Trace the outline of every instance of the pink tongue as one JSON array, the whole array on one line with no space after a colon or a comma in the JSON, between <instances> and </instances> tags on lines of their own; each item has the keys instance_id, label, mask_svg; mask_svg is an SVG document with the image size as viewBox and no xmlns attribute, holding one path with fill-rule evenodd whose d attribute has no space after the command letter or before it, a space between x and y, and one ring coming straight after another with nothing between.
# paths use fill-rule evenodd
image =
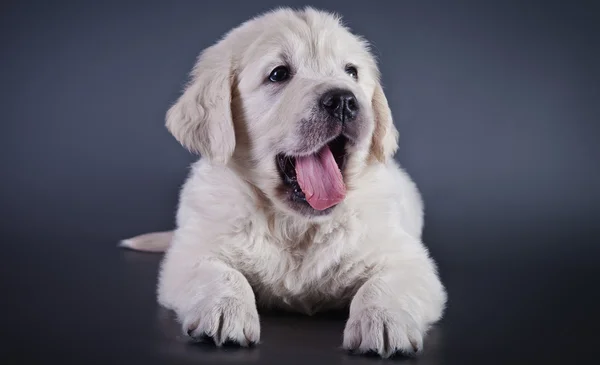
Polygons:
<instances>
[{"instance_id":1,"label":"pink tongue","mask_svg":"<svg viewBox=\"0 0 600 365\"><path fill-rule=\"evenodd\" d=\"M327 144L322 150L315 154L309 156L297 157L295 166L298 182L309 204L316 210L324 210L337 204L344 199L346 192L346 188L343 180L342 175Z\"/></svg>"}]
</instances>

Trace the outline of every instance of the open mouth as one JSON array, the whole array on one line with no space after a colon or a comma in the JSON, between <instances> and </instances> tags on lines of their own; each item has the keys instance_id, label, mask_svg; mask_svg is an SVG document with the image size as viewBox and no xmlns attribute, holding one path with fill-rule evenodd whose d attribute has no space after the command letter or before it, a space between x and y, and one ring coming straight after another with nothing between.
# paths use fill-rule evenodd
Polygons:
<instances>
[{"instance_id":1,"label":"open mouth","mask_svg":"<svg viewBox=\"0 0 600 365\"><path fill-rule=\"evenodd\" d=\"M279 153L276 158L276 164L282 180L288 191L288 197L292 202L310 205L314 210L323 211L341 202L345 197L346 189L342 173L346 160L346 137L340 135L322 147L318 152L307 156L291 156Z\"/></svg>"}]
</instances>

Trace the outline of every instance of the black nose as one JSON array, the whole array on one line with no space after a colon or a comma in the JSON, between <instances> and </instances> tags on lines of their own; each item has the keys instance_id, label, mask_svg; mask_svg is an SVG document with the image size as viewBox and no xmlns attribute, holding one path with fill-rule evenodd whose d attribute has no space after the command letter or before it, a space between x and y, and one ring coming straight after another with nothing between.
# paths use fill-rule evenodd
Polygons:
<instances>
[{"instance_id":1,"label":"black nose","mask_svg":"<svg viewBox=\"0 0 600 365\"><path fill-rule=\"evenodd\" d=\"M351 121L356 118L359 108L357 100L354 94L350 90L337 89L333 89L324 94L321 99L321 106L333 117L343 122Z\"/></svg>"}]
</instances>

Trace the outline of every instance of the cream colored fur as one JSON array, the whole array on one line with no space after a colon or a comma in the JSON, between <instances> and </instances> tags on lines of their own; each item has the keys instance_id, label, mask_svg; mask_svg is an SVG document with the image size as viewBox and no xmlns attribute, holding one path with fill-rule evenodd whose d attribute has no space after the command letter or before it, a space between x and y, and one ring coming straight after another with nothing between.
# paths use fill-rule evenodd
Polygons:
<instances>
[{"instance_id":1,"label":"cream colored fur","mask_svg":"<svg viewBox=\"0 0 600 365\"><path fill-rule=\"evenodd\" d=\"M203 156L193 166L181 192L175 232L150 233L123 241L122 246L139 250L166 251L158 281L158 302L176 313L185 333L196 338L209 335L218 346L229 339L244 346L260 341L260 324L257 308L282 308L310 314L326 309L349 307L349 316L343 336L343 347L360 353L374 351L385 358L399 351L409 354L421 351L428 327L442 317L446 299L445 290L438 277L436 267L421 239L423 224L423 205L415 184L393 159L398 137L387 101L379 80L379 71L365 41L349 32L336 16L309 8L301 10L278 9L245 22L201 54L193 70L191 80L180 98L167 113L167 127L182 145ZM274 195L279 179L275 169L274 157L277 151L293 151L301 141L298 136L298 122L308 113L315 95L332 86L347 87L355 93L367 120L362 138L351 151L345 178L348 188L348 195L329 215L313 218L296 214ZM263 84L270 70L279 64L282 53L294 67L294 79L285 87L274 89ZM359 78L356 82L343 71L346 61L358 66Z\"/></svg>"}]
</instances>

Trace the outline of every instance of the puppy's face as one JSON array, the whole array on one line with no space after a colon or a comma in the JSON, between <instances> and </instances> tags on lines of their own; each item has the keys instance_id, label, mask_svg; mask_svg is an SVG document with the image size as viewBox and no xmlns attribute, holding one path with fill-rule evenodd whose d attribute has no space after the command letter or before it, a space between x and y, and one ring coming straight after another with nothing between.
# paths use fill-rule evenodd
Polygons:
<instances>
[{"instance_id":1,"label":"puppy's face","mask_svg":"<svg viewBox=\"0 0 600 365\"><path fill-rule=\"evenodd\" d=\"M354 176L368 163L382 163L395 152L397 135L385 97L379 84L376 64L365 42L340 25L339 20L329 14L307 9L302 11L278 10L247 22L232 31L220 42L204 51L194 69L194 79L184 94L167 114L167 126L182 144L216 163L230 163L279 209L286 212L311 217L326 215L344 200Z\"/></svg>"}]
</instances>

